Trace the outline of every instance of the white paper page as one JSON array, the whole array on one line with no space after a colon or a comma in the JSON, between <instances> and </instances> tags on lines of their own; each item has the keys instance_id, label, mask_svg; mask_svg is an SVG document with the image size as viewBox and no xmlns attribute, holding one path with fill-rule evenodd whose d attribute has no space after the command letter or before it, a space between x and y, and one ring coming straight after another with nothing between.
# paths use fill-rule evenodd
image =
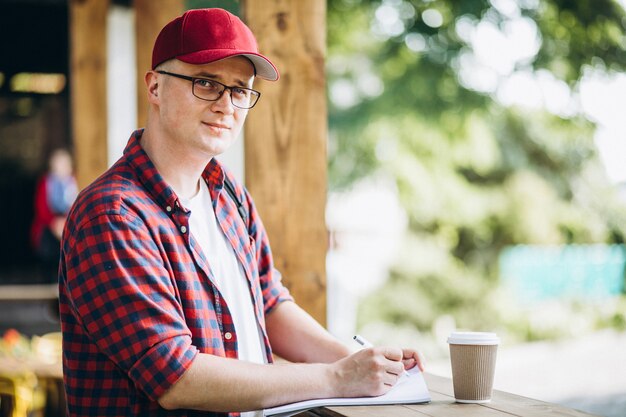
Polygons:
<instances>
[{"instance_id":1,"label":"white paper page","mask_svg":"<svg viewBox=\"0 0 626 417\"><path fill-rule=\"evenodd\" d=\"M284 405L264 410L264 416L285 417L291 416L304 410L324 406L359 405L379 405L398 404L419 403L430 402L430 395L422 374L417 366L408 371L408 375L403 375L395 386L388 392L382 396L374 397L344 398L333 398L308 400Z\"/></svg>"}]
</instances>

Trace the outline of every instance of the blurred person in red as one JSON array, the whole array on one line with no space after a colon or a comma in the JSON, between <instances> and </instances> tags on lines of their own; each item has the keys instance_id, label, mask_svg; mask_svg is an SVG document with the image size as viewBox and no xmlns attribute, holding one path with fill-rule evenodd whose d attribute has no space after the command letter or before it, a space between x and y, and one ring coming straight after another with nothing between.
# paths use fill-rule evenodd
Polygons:
<instances>
[{"instance_id":1,"label":"blurred person in red","mask_svg":"<svg viewBox=\"0 0 626 417\"><path fill-rule=\"evenodd\" d=\"M56 281L60 252L60 242L67 215L77 195L77 184L73 172L72 158L69 151L64 148L57 148L52 151L48 160L48 171L37 181L34 199L34 216L30 236L32 246L43 266L46 281Z\"/></svg>"}]
</instances>

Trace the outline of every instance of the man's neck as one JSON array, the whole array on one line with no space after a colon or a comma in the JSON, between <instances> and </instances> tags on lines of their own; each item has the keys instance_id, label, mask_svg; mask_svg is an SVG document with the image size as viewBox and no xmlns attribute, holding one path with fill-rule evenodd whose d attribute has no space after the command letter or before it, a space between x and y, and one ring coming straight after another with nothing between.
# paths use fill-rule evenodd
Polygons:
<instances>
[{"instance_id":1,"label":"man's neck","mask_svg":"<svg viewBox=\"0 0 626 417\"><path fill-rule=\"evenodd\" d=\"M181 153L181 149L172 149L168 146L168 142L154 135L153 132L146 127L140 141L142 147L149 157L164 180L175 192L179 198L185 199L189 199L196 195L198 191L201 177L204 170L209 161L204 160Z\"/></svg>"}]
</instances>

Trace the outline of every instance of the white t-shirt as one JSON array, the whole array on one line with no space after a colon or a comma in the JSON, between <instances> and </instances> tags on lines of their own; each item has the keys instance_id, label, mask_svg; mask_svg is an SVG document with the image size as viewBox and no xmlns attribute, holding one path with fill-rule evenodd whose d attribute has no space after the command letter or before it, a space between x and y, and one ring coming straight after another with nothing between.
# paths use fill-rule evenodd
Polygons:
<instances>
[{"instance_id":1,"label":"white t-shirt","mask_svg":"<svg viewBox=\"0 0 626 417\"><path fill-rule=\"evenodd\" d=\"M217 287L225 300L231 313L238 340L238 359L258 363L266 363L265 348L261 341L260 330L257 323L248 282L243 269L237 258L233 248L217 222L207 184L201 179L199 193L188 200L182 200L184 206L192 211L189 221L190 232L199 244L213 274ZM246 417L262 416L262 412L250 412L240 414Z\"/></svg>"}]
</instances>

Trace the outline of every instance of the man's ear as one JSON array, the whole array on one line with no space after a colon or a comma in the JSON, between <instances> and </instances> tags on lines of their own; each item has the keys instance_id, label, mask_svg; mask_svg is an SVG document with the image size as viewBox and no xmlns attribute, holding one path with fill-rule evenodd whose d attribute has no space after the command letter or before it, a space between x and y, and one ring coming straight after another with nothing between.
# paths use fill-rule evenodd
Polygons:
<instances>
[{"instance_id":1,"label":"man's ear","mask_svg":"<svg viewBox=\"0 0 626 417\"><path fill-rule=\"evenodd\" d=\"M144 80L146 84L147 90L148 101L154 104L158 104L159 97L159 85L158 78L159 80L158 74L153 71L148 71L145 75Z\"/></svg>"}]
</instances>

